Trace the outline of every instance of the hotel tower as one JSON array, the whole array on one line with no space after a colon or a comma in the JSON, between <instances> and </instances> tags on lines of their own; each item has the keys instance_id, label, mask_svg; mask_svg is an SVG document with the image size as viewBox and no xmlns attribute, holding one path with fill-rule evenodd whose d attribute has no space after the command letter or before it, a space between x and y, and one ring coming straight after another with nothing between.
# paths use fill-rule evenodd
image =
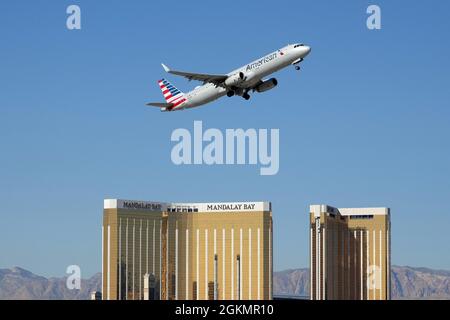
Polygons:
<instances>
[{"instance_id":1,"label":"hotel tower","mask_svg":"<svg viewBox=\"0 0 450 320\"><path fill-rule=\"evenodd\" d=\"M175 299L198 300L229 300L272 299L272 211L270 202L202 203L167 203L113 199L106 199L104 205L102 236L102 284L103 300L125 300L154 299L171 300Z\"/></svg>"},{"instance_id":2,"label":"hotel tower","mask_svg":"<svg viewBox=\"0 0 450 320\"><path fill-rule=\"evenodd\" d=\"M315 300L337 299L356 300L383 300L390 299L390 208L336 208L326 205L311 205L310 210L310 260L311 276L310 299Z\"/></svg>"}]
</instances>

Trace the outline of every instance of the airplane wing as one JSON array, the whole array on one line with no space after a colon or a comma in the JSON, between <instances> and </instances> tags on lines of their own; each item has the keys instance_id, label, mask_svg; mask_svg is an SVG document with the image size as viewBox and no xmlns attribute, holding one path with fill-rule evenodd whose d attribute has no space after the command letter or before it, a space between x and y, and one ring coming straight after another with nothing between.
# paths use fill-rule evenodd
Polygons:
<instances>
[{"instance_id":1,"label":"airplane wing","mask_svg":"<svg viewBox=\"0 0 450 320\"><path fill-rule=\"evenodd\" d=\"M170 103L149 103L145 104L148 106L152 106L162 108L170 108L174 106L174 104Z\"/></svg>"},{"instance_id":2,"label":"airplane wing","mask_svg":"<svg viewBox=\"0 0 450 320\"><path fill-rule=\"evenodd\" d=\"M163 67L166 72L177 75L182 76L190 80L196 80L201 81L205 83L210 83L219 84L225 81L228 77L227 75L207 74L194 73L179 71L172 70L166 66L167 65L162 64Z\"/></svg>"}]
</instances>

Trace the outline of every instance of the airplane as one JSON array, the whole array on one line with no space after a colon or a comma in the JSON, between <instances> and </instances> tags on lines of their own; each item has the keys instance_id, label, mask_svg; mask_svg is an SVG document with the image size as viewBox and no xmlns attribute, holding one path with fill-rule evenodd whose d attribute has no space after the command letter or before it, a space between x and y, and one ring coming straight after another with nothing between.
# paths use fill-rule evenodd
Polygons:
<instances>
[{"instance_id":1,"label":"airplane","mask_svg":"<svg viewBox=\"0 0 450 320\"><path fill-rule=\"evenodd\" d=\"M230 97L235 95L243 97L246 100L250 99L249 92L265 92L277 86L278 82L276 78L263 79L273 73L290 65L294 66L296 70L301 70L299 65L310 52L311 48L304 44L299 43L295 44L290 44L227 74L203 74L172 70L163 63L162 66L166 72L172 74L184 77L190 81L193 80L202 81L204 84L187 93L184 93L178 89L167 80L162 78L158 83L166 101L165 103L148 103L147 106L159 107L161 111L165 112L182 110L197 107L206 104L226 95Z\"/></svg>"}]
</instances>

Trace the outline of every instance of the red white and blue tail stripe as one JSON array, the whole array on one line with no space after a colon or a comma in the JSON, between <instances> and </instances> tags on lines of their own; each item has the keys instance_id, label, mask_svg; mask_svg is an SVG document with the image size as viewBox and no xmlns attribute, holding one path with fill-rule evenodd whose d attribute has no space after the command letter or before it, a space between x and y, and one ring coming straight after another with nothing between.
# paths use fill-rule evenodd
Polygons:
<instances>
[{"instance_id":1,"label":"red white and blue tail stripe","mask_svg":"<svg viewBox=\"0 0 450 320\"><path fill-rule=\"evenodd\" d=\"M168 81L164 79L160 79L158 83L162 92L167 103L173 104L173 106L171 109L175 108L187 100L186 99L184 93L182 92L174 86Z\"/></svg>"}]
</instances>

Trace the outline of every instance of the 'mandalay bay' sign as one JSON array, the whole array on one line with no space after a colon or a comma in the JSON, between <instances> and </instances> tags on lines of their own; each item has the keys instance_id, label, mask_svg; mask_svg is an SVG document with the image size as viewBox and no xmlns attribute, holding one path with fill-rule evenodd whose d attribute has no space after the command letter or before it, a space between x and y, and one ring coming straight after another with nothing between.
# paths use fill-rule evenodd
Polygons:
<instances>
[{"instance_id":1,"label":"'mandalay bay' sign","mask_svg":"<svg viewBox=\"0 0 450 320\"><path fill-rule=\"evenodd\" d=\"M151 210L156 211L154 210L161 211L162 207L163 206L159 203L153 203L134 201L123 201L123 208L132 209L136 209Z\"/></svg>"},{"instance_id":2,"label":"'mandalay bay' sign","mask_svg":"<svg viewBox=\"0 0 450 320\"><path fill-rule=\"evenodd\" d=\"M196 210L195 212L254 212L270 211L271 210L269 202L226 202L222 203L172 203L171 206L173 208L195 208Z\"/></svg>"},{"instance_id":3,"label":"'mandalay bay' sign","mask_svg":"<svg viewBox=\"0 0 450 320\"><path fill-rule=\"evenodd\" d=\"M251 210L255 210L256 203L246 203L242 204L242 203L237 204L231 203L227 203L229 204L208 204L206 205L207 211L238 211Z\"/></svg>"},{"instance_id":4,"label":"'mandalay bay' sign","mask_svg":"<svg viewBox=\"0 0 450 320\"><path fill-rule=\"evenodd\" d=\"M104 209L121 209L136 210L157 211L182 212L241 212L264 211L269 211L271 210L269 202L235 202L213 203L170 203L154 202L133 200L111 199L104 199Z\"/></svg>"},{"instance_id":5,"label":"'mandalay bay' sign","mask_svg":"<svg viewBox=\"0 0 450 320\"><path fill-rule=\"evenodd\" d=\"M159 211L166 211L168 205L167 203L155 202L143 201L133 200L111 199L104 199L104 209L123 209L136 210Z\"/></svg>"}]
</instances>

